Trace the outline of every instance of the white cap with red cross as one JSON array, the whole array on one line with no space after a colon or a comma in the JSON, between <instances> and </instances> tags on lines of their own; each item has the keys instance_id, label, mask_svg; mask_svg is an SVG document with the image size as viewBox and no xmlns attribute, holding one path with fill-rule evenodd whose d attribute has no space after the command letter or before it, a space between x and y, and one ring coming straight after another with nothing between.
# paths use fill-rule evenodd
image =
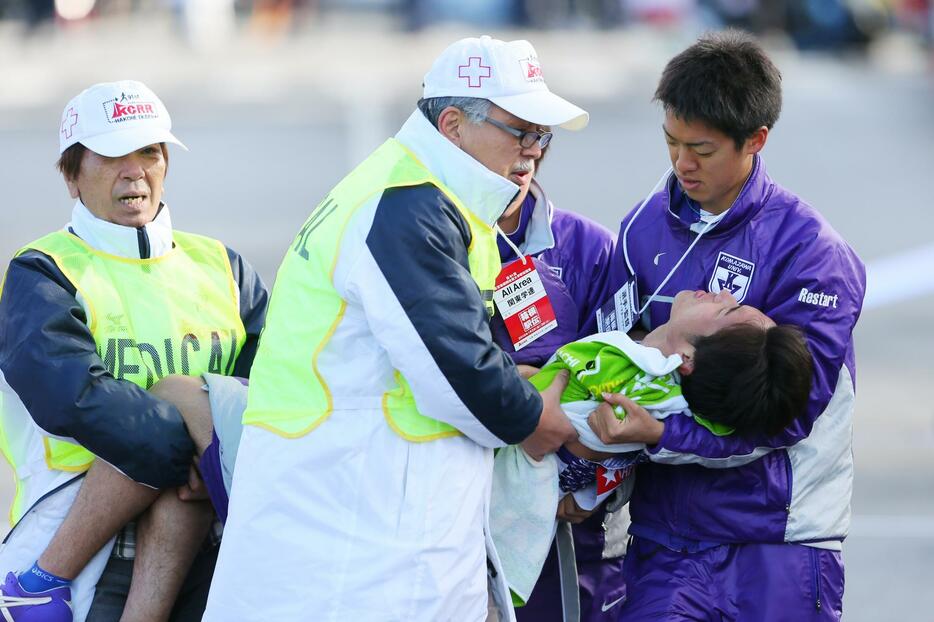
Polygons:
<instances>
[{"instance_id":1,"label":"white cap with red cross","mask_svg":"<svg viewBox=\"0 0 934 622\"><path fill-rule=\"evenodd\" d=\"M119 157L151 144L166 142L176 144L188 150L171 132L171 119L167 110L159 98L141 82L129 80L115 82L95 84L74 97L64 108L59 132L60 154L72 145L79 142L92 151L106 157Z\"/></svg>"},{"instance_id":2,"label":"white cap with red cross","mask_svg":"<svg viewBox=\"0 0 934 622\"><path fill-rule=\"evenodd\" d=\"M548 90L535 50L528 41L521 40L506 42L484 36L478 38L465 38L454 43L443 51L424 78L423 98L446 97L473 97L487 99L517 117L528 122L548 126L559 126L572 130L584 129L590 119L587 112Z\"/></svg>"}]
</instances>

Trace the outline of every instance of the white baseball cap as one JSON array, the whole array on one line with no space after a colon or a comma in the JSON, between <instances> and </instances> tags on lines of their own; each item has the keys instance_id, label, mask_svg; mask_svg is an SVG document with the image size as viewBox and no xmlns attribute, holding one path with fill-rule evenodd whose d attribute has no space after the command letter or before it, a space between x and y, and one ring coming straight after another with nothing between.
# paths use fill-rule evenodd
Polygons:
<instances>
[{"instance_id":1,"label":"white baseball cap","mask_svg":"<svg viewBox=\"0 0 934 622\"><path fill-rule=\"evenodd\" d=\"M131 80L96 84L84 90L70 101L64 108L59 136L61 153L74 144L79 142L92 151L106 157L119 157L151 144L167 142L188 149L171 132L171 118L162 101L143 83Z\"/></svg>"},{"instance_id":2,"label":"white baseball cap","mask_svg":"<svg viewBox=\"0 0 934 622\"><path fill-rule=\"evenodd\" d=\"M465 38L454 43L443 51L424 78L423 98L446 97L473 97L487 99L520 119L540 125L559 126L571 130L583 129L589 122L589 114L582 109L549 91L535 50L527 40L504 42L485 35L479 38Z\"/></svg>"}]
</instances>

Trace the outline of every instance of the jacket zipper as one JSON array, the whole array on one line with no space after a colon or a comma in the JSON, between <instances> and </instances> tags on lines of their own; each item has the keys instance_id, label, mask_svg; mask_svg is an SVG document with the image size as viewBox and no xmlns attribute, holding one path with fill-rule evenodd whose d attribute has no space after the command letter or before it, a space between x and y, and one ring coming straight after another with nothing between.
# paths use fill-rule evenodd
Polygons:
<instances>
[{"instance_id":1,"label":"jacket zipper","mask_svg":"<svg viewBox=\"0 0 934 622\"><path fill-rule=\"evenodd\" d=\"M821 600L820 583L820 578L818 552L814 547L807 547L810 555L814 585L815 605L817 611L820 611L822 606Z\"/></svg>"},{"instance_id":2,"label":"jacket zipper","mask_svg":"<svg viewBox=\"0 0 934 622\"><path fill-rule=\"evenodd\" d=\"M138 245L139 249L140 259L149 259L151 250L148 235L144 227L139 227L137 230Z\"/></svg>"},{"instance_id":3,"label":"jacket zipper","mask_svg":"<svg viewBox=\"0 0 934 622\"><path fill-rule=\"evenodd\" d=\"M791 510L792 497L793 473L790 458L786 449L782 449L786 469L787 489L785 509L786 514L790 514Z\"/></svg>"}]
</instances>

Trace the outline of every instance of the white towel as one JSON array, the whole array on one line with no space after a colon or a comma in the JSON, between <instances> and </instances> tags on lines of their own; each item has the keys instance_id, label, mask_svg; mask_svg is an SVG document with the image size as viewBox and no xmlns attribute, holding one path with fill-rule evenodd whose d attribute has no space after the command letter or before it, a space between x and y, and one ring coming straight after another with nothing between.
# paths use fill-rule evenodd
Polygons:
<instances>
[{"instance_id":1,"label":"white towel","mask_svg":"<svg viewBox=\"0 0 934 622\"><path fill-rule=\"evenodd\" d=\"M490 527L497 553L501 560L507 586L526 603L540 574L555 534L556 524L555 518L559 497L557 457L551 453L537 463L519 446L508 446L498 451L494 461L491 504Z\"/></svg>"}]
</instances>

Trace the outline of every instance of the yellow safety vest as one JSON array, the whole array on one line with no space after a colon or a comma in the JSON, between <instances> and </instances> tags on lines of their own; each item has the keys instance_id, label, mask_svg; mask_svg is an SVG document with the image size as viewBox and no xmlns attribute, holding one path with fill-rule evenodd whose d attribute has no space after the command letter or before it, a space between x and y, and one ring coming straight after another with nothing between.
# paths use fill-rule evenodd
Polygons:
<instances>
[{"instance_id":1,"label":"yellow safety vest","mask_svg":"<svg viewBox=\"0 0 934 622\"><path fill-rule=\"evenodd\" d=\"M75 235L59 230L24 247L18 254L34 249L47 254L76 289L87 311L87 323L106 368L118 379L127 380L146 389L165 376L176 374L196 376L208 372L229 375L245 340L245 330L239 312L239 291L233 277L227 252L221 242L205 237L176 231L172 234L176 246L163 256L150 259L128 259L95 250ZM79 445L44 436L46 466L50 469L79 472L89 468L95 456ZM11 456L1 429L0 444L14 468L23 457Z\"/></svg>"},{"instance_id":2,"label":"yellow safety vest","mask_svg":"<svg viewBox=\"0 0 934 622\"><path fill-rule=\"evenodd\" d=\"M471 243L468 249L468 259L471 275L483 294L488 311L492 314L492 290L501 267L494 229L475 215L399 141L391 138L341 181L314 210L294 240L278 272L262 339L251 372L251 387L243 423L264 428L284 437L296 438L305 435L323 422L333 411L332 395L318 368L318 358L342 320L346 304L333 286L333 277L341 243L347 223L364 204L390 188L431 184L438 188L456 207L470 228ZM424 441L459 435L459 431L447 424L420 414L409 384L400 372L395 372L395 386L382 396L382 409L389 425L404 438L413 441Z\"/></svg>"}]
</instances>

